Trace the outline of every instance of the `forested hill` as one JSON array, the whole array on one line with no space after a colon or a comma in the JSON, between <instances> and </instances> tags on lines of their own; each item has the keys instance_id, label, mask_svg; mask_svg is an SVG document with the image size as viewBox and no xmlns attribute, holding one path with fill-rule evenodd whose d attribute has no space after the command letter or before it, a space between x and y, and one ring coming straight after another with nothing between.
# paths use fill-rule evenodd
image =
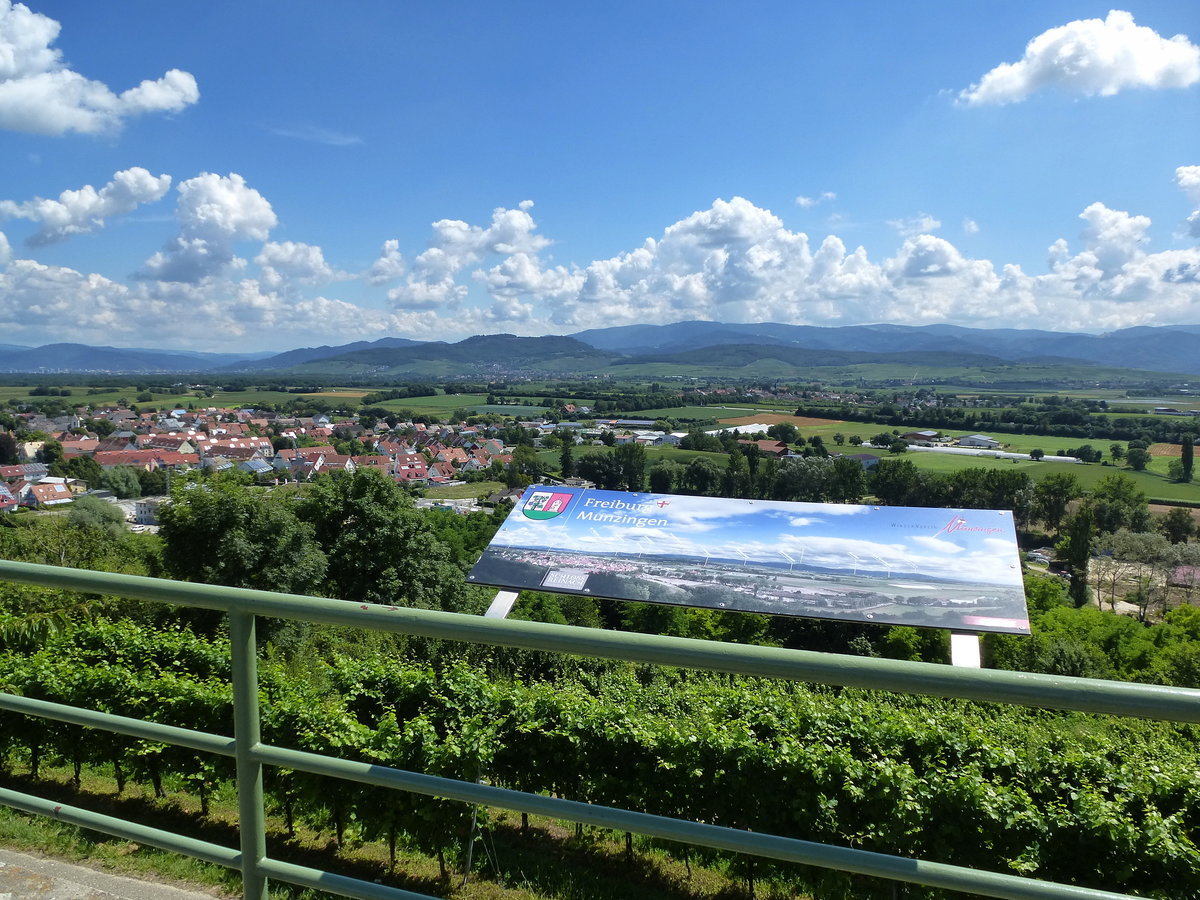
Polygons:
<instances>
[{"instance_id":1,"label":"forested hill","mask_svg":"<svg viewBox=\"0 0 1200 900\"><path fill-rule=\"evenodd\" d=\"M1072 361L1108 365L1118 362L1123 366L1154 371L1200 374L1200 355L1194 351L1200 325L1140 326L1102 334L1067 333L1033 329L983 329L949 325L910 326L887 324L835 326L790 325L779 323L736 324L695 321L663 325L634 325L582 331L573 336L595 347L636 355L683 352L721 344L782 344L816 350L857 351L882 353L916 351L942 356L963 353L998 357L1011 362L1026 362L1055 357Z\"/></svg>"},{"instance_id":2,"label":"forested hill","mask_svg":"<svg viewBox=\"0 0 1200 900\"><path fill-rule=\"evenodd\" d=\"M412 346L422 343L409 339L388 337L374 342L360 341L338 346L325 345L291 350L261 360L245 360L222 367L227 371L258 371L288 368L316 360L332 358L363 350Z\"/></svg>"},{"instance_id":3,"label":"forested hill","mask_svg":"<svg viewBox=\"0 0 1200 900\"><path fill-rule=\"evenodd\" d=\"M351 352L294 367L291 371L297 373L362 373L381 374L424 373L432 376L495 371L567 372L592 370L605 367L620 355L609 351L599 350L573 338L560 336L520 337L508 334L473 336L457 343L432 342L404 347L375 347Z\"/></svg>"},{"instance_id":4,"label":"forested hill","mask_svg":"<svg viewBox=\"0 0 1200 900\"><path fill-rule=\"evenodd\" d=\"M262 354L223 354L54 344L36 348L0 347L0 372L246 372L264 372L311 377L371 375L434 378L497 374L523 375L618 372L633 375L691 374L685 368L744 370L755 364L785 376L789 369L874 364L946 369L1019 365L1074 368L1099 367L1172 374L1181 382L1200 375L1200 355L1194 351L1200 325L1136 327L1101 335L1062 333L1031 329L979 329L948 325L908 326L884 324L829 327L762 323L683 322L670 325L635 325L585 331L575 334L520 337L509 334L477 335L458 342L423 342L395 336L340 345L300 348L269 356ZM652 371L636 372L638 365L658 367Z\"/></svg>"},{"instance_id":5,"label":"forested hill","mask_svg":"<svg viewBox=\"0 0 1200 900\"><path fill-rule=\"evenodd\" d=\"M773 359L797 367L824 367L869 364L888 364L922 366L956 367L1004 365L1007 361L995 356L956 352L939 353L932 360L929 353L917 351L899 352L876 352L820 349L810 349L784 344L775 345L754 343L709 346L675 353L647 354L624 359L614 365L641 365L652 363L740 368L764 360Z\"/></svg>"},{"instance_id":6,"label":"forested hill","mask_svg":"<svg viewBox=\"0 0 1200 900\"><path fill-rule=\"evenodd\" d=\"M206 370L218 365L223 365L241 357L231 354L212 354L192 352L147 350L66 343L59 343L32 348L17 347L9 351L0 346L0 372L43 372L47 371L86 372L91 371L142 373L185 372Z\"/></svg>"}]
</instances>

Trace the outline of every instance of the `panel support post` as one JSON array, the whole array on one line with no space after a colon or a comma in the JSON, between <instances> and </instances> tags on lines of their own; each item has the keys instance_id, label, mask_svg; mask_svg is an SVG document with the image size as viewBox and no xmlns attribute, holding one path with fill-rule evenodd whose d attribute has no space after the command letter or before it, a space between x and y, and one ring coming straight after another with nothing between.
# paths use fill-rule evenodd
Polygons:
<instances>
[{"instance_id":1,"label":"panel support post","mask_svg":"<svg viewBox=\"0 0 1200 900\"><path fill-rule=\"evenodd\" d=\"M509 614L519 595L519 592L501 590L496 595L489 607L484 613L484 617L504 619Z\"/></svg>"},{"instance_id":2,"label":"panel support post","mask_svg":"<svg viewBox=\"0 0 1200 900\"><path fill-rule=\"evenodd\" d=\"M950 636L951 658L952 665L958 667L981 668L981 641L979 635L971 633L952 632Z\"/></svg>"},{"instance_id":3,"label":"panel support post","mask_svg":"<svg viewBox=\"0 0 1200 900\"><path fill-rule=\"evenodd\" d=\"M269 900L266 876L261 874L260 864L266 857L263 769L255 754L261 744L255 617L252 613L234 609L229 612L232 662L232 681L234 700L235 753L244 900Z\"/></svg>"}]
</instances>

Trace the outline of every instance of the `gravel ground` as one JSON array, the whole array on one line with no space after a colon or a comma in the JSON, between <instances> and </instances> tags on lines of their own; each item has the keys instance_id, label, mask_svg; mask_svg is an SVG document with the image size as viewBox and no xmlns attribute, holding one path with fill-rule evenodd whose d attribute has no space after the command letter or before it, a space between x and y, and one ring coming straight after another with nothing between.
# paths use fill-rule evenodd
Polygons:
<instances>
[{"instance_id":1,"label":"gravel ground","mask_svg":"<svg viewBox=\"0 0 1200 900\"><path fill-rule=\"evenodd\" d=\"M214 900L219 894L200 892L111 874L81 866L0 849L0 900Z\"/></svg>"}]
</instances>

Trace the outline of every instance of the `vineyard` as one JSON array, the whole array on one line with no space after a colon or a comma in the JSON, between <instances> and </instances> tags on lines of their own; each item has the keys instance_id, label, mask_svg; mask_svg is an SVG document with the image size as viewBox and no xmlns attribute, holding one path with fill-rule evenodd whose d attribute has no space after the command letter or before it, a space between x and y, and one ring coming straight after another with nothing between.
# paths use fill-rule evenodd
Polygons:
<instances>
[{"instance_id":1,"label":"vineyard","mask_svg":"<svg viewBox=\"0 0 1200 900\"><path fill-rule=\"evenodd\" d=\"M402 655L332 641L328 653L286 657L269 649L260 669L264 741L281 746L718 824L1160 898L1200 898L1200 862L1192 839L1200 812L1200 764L1193 727L1034 711L567 659L514 651L484 651L415 643ZM221 734L233 733L228 644L220 634L199 634L180 624L98 618L45 634L11 637L0 652L0 690ZM450 801L382 791L292 771L268 769L267 801L287 824L327 831L338 844L361 839L420 849L460 867L470 842L489 830L488 812ZM36 778L50 765L111 773L120 790L133 782L158 795L181 790L197 798L203 815L213 799L232 794L232 762L69 725L7 715L0 719L0 766ZM709 859L786 892L811 891L822 897L890 897L890 886L818 871L673 848L683 859ZM905 897L936 896L908 887Z\"/></svg>"}]
</instances>

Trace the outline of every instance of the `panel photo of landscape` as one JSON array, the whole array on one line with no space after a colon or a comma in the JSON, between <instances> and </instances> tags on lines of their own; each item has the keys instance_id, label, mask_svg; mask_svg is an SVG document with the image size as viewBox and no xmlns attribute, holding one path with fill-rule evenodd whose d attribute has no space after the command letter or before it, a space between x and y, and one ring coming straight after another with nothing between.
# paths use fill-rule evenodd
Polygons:
<instances>
[{"instance_id":1,"label":"panel photo of landscape","mask_svg":"<svg viewBox=\"0 0 1200 900\"><path fill-rule=\"evenodd\" d=\"M468 576L472 582L519 590L530 589L663 604L861 622L943 628L966 632L1030 633L1012 512L1002 510L962 510L770 501L594 490L553 486L534 486L527 489Z\"/></svg>"}]
</instances>

